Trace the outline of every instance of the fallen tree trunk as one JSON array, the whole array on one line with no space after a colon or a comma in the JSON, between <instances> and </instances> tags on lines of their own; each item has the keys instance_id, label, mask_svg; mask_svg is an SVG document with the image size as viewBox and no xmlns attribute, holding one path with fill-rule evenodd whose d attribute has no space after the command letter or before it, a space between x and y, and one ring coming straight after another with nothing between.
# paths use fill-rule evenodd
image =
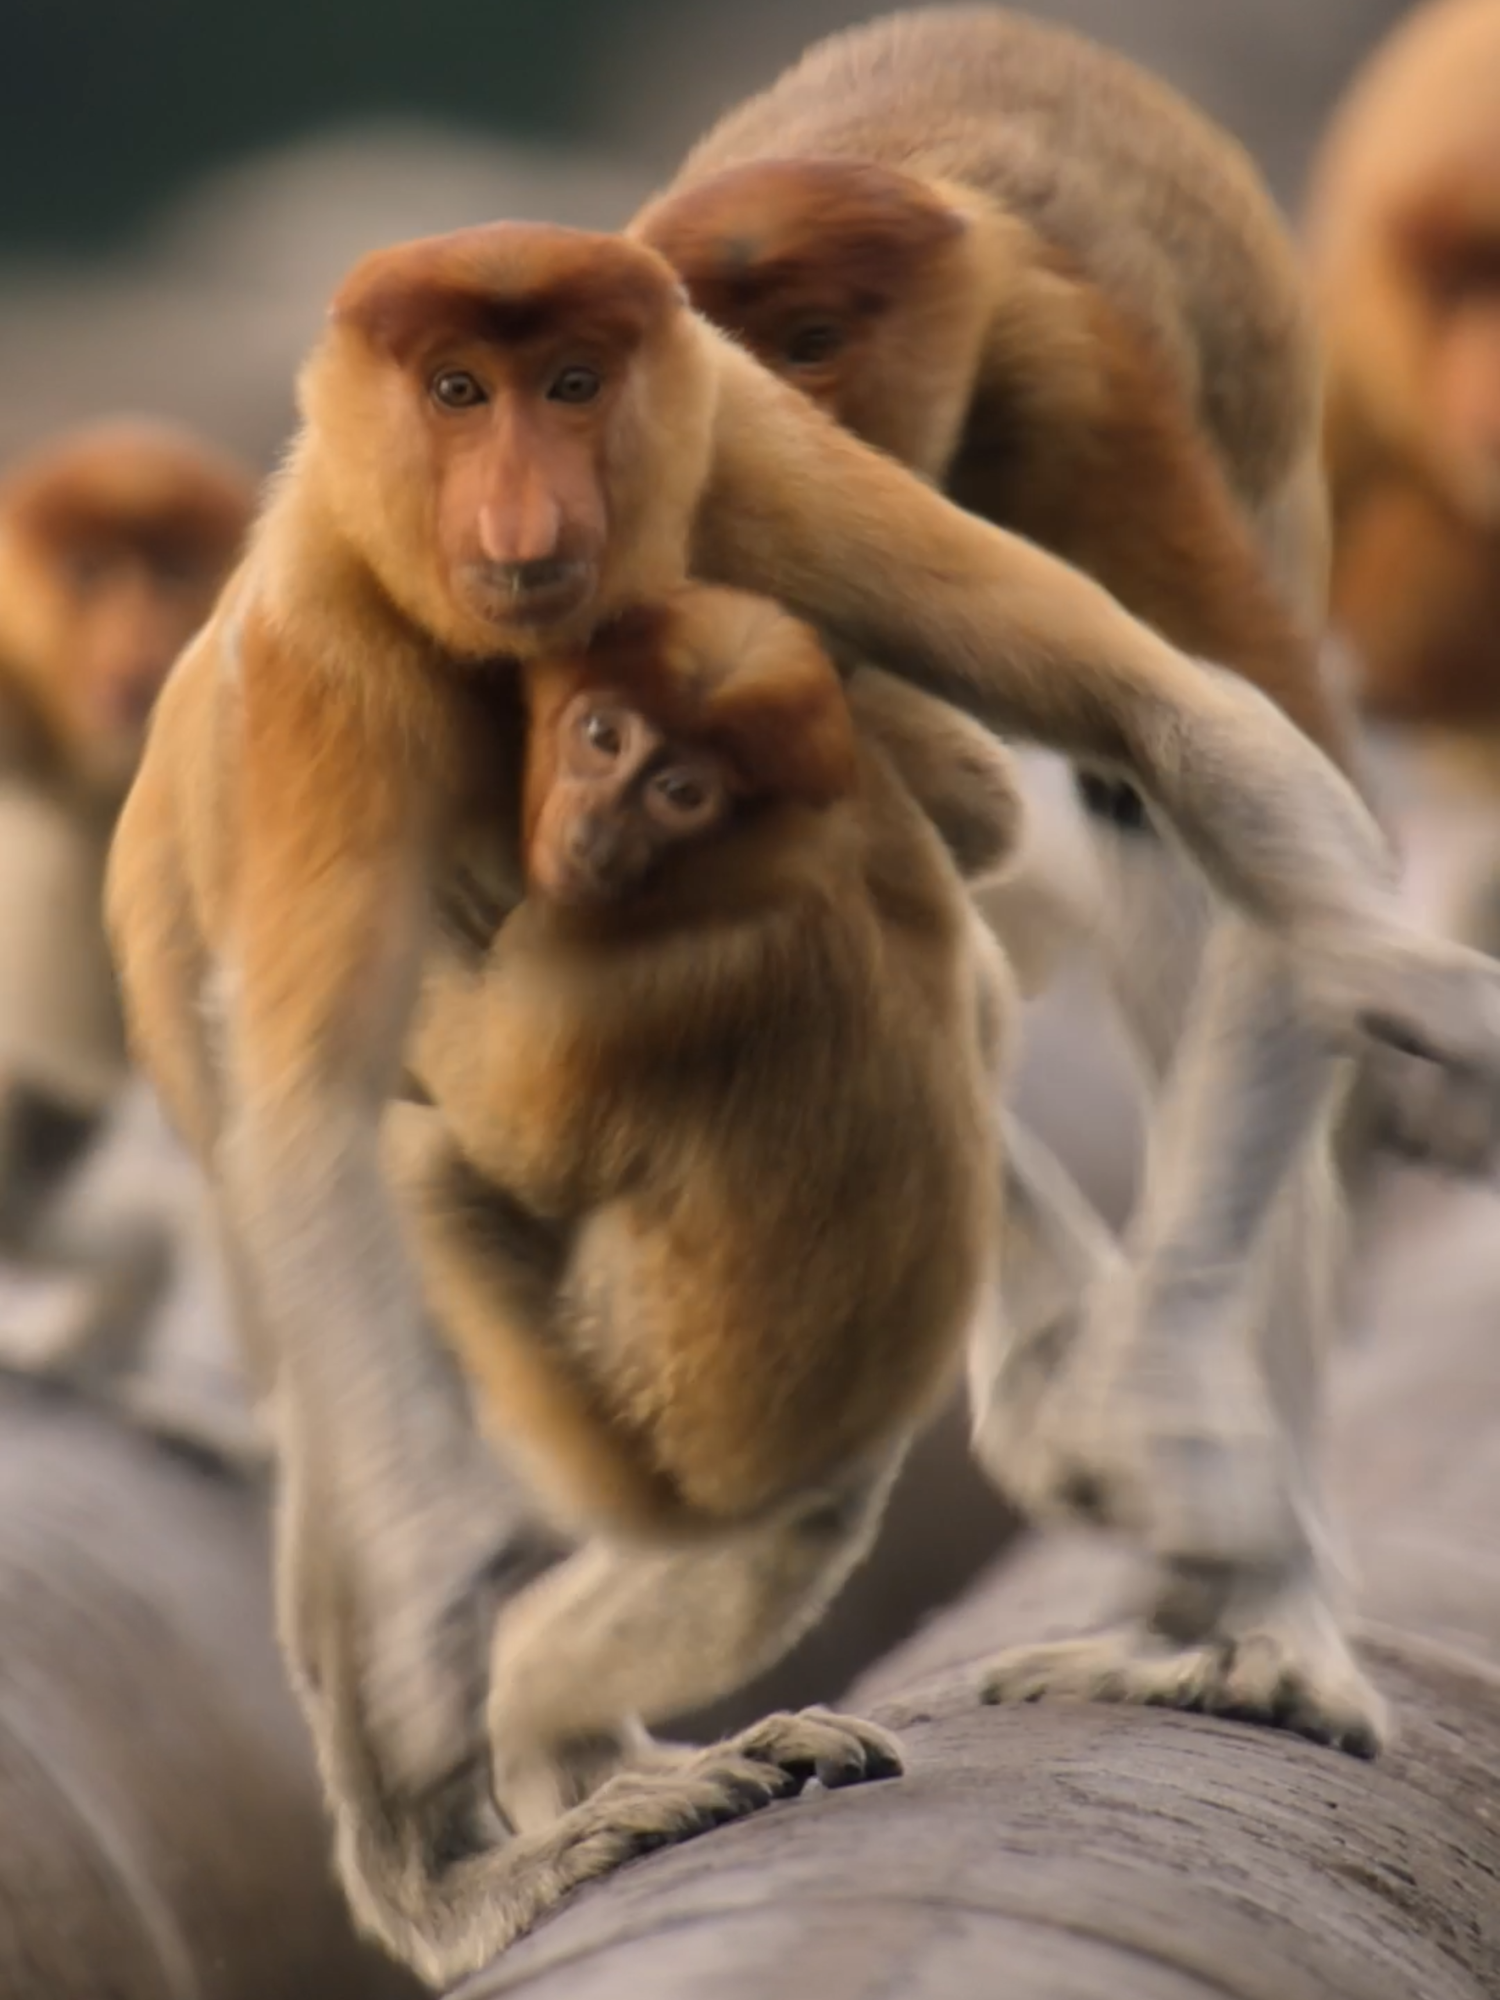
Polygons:
<instances>
[{"instance_id":1,"label":"fallen tree trunk","mask_svg":"<svg viewBox=\"0 0 1500 2000\"><path fill-rule=\"evenodd\" d=\"M1364 1571L1367 1652L1400 1717L1399 1745L1373 1767L1266 1730L1175 1714L1094 1707L981 1710L972 1698L973 1665L1009 1641L1077 1627L1104 1613L1121 1576L1117 1561L1094 1544L1036 1543L858 1685L852 1702L903 1728L910 1771L900 1782L792 1803L635 1865L580 1897L457 1995L457 2000L700 2000L1219 2000L1493 2000L1500 1992L1500 1296L1500 1207L1492 1197L1408 1188L1370 1307L1376 1331L1339 1360L1335 1454L1341 1505Z\"/></svg>"},{"instance_id":2,"label":"fallen tree trunk","mask_svg":"<svg viewBox=\"0 0 1500 2000\"><path fill-rule=\"evenodd\" d=\"M69 1400L12 1384L0 1389L0 2000L410 2000L417 1989L376 1954L357 1945L331 1872L329 1836L305 1730L290 1698L272 1637L263 1503L258 1495Z\"/></svg>"}]
</instances>

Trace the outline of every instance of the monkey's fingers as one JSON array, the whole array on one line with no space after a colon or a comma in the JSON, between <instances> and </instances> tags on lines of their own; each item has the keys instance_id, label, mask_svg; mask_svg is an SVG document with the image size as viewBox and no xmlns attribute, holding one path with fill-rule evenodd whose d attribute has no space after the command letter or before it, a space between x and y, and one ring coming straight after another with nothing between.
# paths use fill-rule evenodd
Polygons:
<instances>
[{"instance_id":1,"label":"monkey's fingers","mask_svg":"<svg viewBox=\"0 0 1500 2000\"><path fill-rule=\"evenodd\" d=\"M749 1727L725 1745L748 1757L771 1763L805 1783L814 1777L828 1790L900 1775L904 1769L899 1742L888 1732L860 1718L817 1707L774 1714Z\"/></svg>"},{"instance_id":2,"label":"monkey's fingers","mask_svg":"<svg viewBox=\"0 0 1500 2000\"><path fill-rule=\"evenodd\" d=\"M891 1734L861 1719L812 1709L771 1715L724 1742L642 1770L625 1770L607 1781L585 1803L569 1811L548 1834L556 1841L567 1840L569 1873L577 1880L612 1868L637 1855L687 1840L799 1792L816 1776L829 1790L900 1774L900 1749Z\"/></svg>"},{"instance_id":3,"label":"monkey's fingers","mask_svg":"<svg viewBox=\"0 0 1500 2000\"><path fill-rule=\"evenodd\" d=\"M801 1789L800 1776L718 1745L669 1768L621 1771L585 1800L535 1832L487 1844L455 1861L442 1855L416 1823L403 1818L361 1822L345 1813L339 1826L342 1875L362 1927L437 1989L483 1967L578 1888L660 1848L671 1846L750 1814Z\"/></svg>"},{"instance_id":4,"label":"monkey's fingers","mask_svg":"<svg viewBox=\"0 0 1500 2000\"><path fill-rule=\"evenodd\" d=\"M1371 1137L1377 1145L1438 1171L1472 1178L1493 1172L1500 1155L1500 1089L1484 1078L1444 1068L1388 1048L1371 1052L1364 1081Z\"/></svg>"},{"instance_id":5,"label":"monkey's fingers","mask_svg":"<svg viewBox=\"0 0 1500 2000\"><path fill-rule=\"evenodd\" d=\"M1338 1036L1381 1044L1465 1077L1500 1085L1500 963L1468 947L1394 928L1368 936L1332 939L1303 966L1304 989L1314 1009Z\"/></svg>"}]
</instances>

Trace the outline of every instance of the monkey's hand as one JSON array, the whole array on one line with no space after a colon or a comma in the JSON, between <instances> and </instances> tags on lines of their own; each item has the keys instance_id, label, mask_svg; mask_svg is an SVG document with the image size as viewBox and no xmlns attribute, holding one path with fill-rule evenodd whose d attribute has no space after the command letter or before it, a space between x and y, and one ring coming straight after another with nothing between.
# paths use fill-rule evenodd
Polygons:
<instances>
[{"instance_id":1,"label":"monkey's hand","mask_svg":"<svg viewBox=\"0 0 1500 2000\"><path fill-rule=\"evenodd\" d=\"M1391 925L1369 937L1346 938L1316 953L1303 978L1316 1014L1338 1035L1364 1041L1370 1066L1370 1103L1375 1139L1395 1150L1447 1171L1470 1176L1491 1172L1500 1151L1500 965L1478 951Z\"/></svg>"}]
</instances>

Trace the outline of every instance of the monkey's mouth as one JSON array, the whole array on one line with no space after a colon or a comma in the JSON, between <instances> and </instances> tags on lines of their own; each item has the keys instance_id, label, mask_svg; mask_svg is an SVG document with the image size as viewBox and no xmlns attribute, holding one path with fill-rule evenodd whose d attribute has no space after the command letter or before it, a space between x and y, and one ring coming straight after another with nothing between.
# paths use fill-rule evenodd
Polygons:
<instances>
[{"instance_id":1,"label":"monkey's mouth","mask_svg":"<svg viewBox=\"0 0 1500 2000\"><path fill-rule=\"evenodd\" d=\"M583 558L550 558L543 561L514 565L470 564L465 577L472 600L488 620L505 626L546 626L583 608L594 589L594 566Z\"/></svg>"},{"instance_id":2,"label":"monkey's mouth","mask_svg":"<svg viewBox=\"0 0 1500 2000\"><path fill-rule=\"evenodd\" d=\"M577 911L608 909L623 902L642 887L647 867L642 857L610 842L584 844L575 850L533 860L532 884L557 906Z\"/></svg>"}]
</instances>

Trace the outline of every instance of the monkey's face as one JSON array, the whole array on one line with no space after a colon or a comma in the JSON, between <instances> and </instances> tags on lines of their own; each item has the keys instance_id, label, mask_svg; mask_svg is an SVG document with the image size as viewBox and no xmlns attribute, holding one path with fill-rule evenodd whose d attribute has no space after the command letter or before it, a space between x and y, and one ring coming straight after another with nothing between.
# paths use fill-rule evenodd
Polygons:
<instances>
[{"instance_id":1,"label":"monkey's face","mask_svg":"<svg viewBox=\"0 0 1500 2000\"><path fill-rule=\"evenodd\" d=\"M670 466L679 430L707 429L706 403L694 394L689 354L674 382L671 367L691 315L666 264L642 247L576 231L498 225L381 254L355 273L336 304L334 337L304 377L304 400L346 528L398 602L460 657L530 656L580 638L608 607L617 571L629 572L633 591L652 589L664 541L680 566L707 445L694 436L686 448L695 472L687 500Z\"/></svg>"},{"instance_id":2,"label":"monkey's face","mask_svg":"<svg viewBox=\"0 0 1500 2000\"><path fill-rule=\"evenodd\" d=\"M0 653L23 680L33 703L78 777L103 792L123 790L138 761L150 708L176 657L208 615L248 523L252 494L248 480L209 461L199 467L186 445L144 438L127 429L103 427L26 470L8 503L0 505Z\"/></svg>"},{"instance_id":3,"label":"monkey's face","mask_svg":"<svg viewBox=\"0 0 1500 2000\"><path fill-rule=\"evenodd\" d=\"M127 777L137 761L151 707L176 657L211 610L224 568L202 550L168 540L135 542L123 537L85 540L56 551L52 580L58 691L79 756L102 773Z\"/></svg>"},{"instance_id":4,"label":"monkey's face","mask_svg":"<svg viewBox=\"0 0 1500 2000\"><path fill-rule=\"evenodd\" d=\"M1381 352L1389 396L1406 398L1407 409L1389 412L1432 470L1450 504L1477 524L1500 526L1500 164L1491 164L1484 187L1496 190L1479 212L1474 211L1475 189L1437 196L1397 223L1389 246L1393 278ZM1367 343L1380 343L1380 328L1373 325L1365 335Z\"/></svg>"},{"instance_id":5,"label":"monkey's face","mask_svg":"<svg viewBox=\"0 0 1500 2000\"><path fill-rule=\"evenodd\" d=\"M673 741L622 696L604 688L579 693L557 717L553 776L531 831L527 868L532 886L553 901L573 908L615 904L643 885L672 850L706 839L724 825L733 805L729 775L721 759L705 749Z\"/></svg>"},{"instance_id":6,"label":"monkey's face","mask_svg":"<svg viewBox=\"0 0 1500 2000\"><path fill-rule=\"evenodd\" d=\"M856 435L931 476L940 475L952 446L947 417L955 374L966 379L973 363L954 352L954 336L967 346L966 288L970 286L966 219L920 179L859 161L760 162L733 169L653 205L635 227L681 274L695 307Z\"/></svg>"},{"instance_id":7,"label":"monkey's face","mask_svg":"<svg viewBox=\"0 0 1500 2000\"><path fill-rule=\"evenodd\" d=\"M1431 386L1431 409L1438 450L1451 482L1451 497L1476 519L1492 526L1500 525L1500 245L1495 244L1482 277L1477 269L1435 301L1432 313L1428 369Z\"/></svg>"}]
</instances>

